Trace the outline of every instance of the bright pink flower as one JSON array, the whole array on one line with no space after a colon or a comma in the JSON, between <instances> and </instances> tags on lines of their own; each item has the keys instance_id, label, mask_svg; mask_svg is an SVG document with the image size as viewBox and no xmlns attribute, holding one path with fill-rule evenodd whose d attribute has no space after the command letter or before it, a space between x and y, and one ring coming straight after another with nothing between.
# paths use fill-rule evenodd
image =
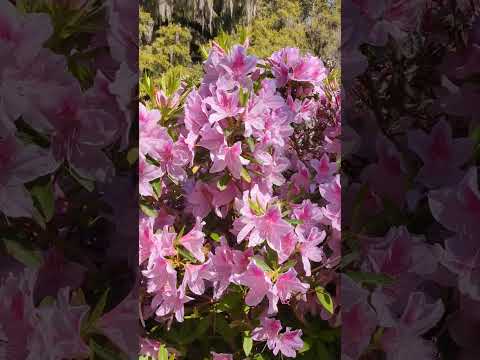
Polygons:
<instances>
[{"instance_id":1,"label":"bright pink flower","mask_svg":"<svg viewBox=\"0 0 480 360\"><path fill-rule=\"evenodd\" d=\"M184 120L186 129L196 135L200 134L199 133L201 128L207 123L208 123L208 119L204 105L203 100L199 94L196 90L192 90L188 96L186 101L185 108L185 116Z\"/></svg>"},{"instance_id":2,"label":"bright pink flower","mask_svg":"<svg viewBox=\"0 0 480 360\"><path fill-rule=\"evenodd\" d=\"M428 196L430 209L433 216L438 222L448 229L455 232L477 233L480 228L480 223L478 220L480 217L480 193L478 189L477 176L477 168L473 167L469 169L460 183L454 186L432 191L430 191Z\"/></svg>"},{"instance_id":3,"label":"bright pink flower","mask_svg":"<svg viewBox=\"0 0 480 360\"><path fill-rule=\"evenodd\" d=\"M301 56L299 48L284 48L272 54L269 60L274 74L277 81L277 87L282 87L290 80L305 82L310 82L314 83L322 81L327 76L327 70L320 59L309 54Z\"/></svg>"},{"instance_id":4,"label":"bright pink flower","mask_svg":"<svg viewBox=\"0 0 480 360\"><path fill-rule=\"evenodd\" d=\"M10 217L32 217L35 211L32 199L30 195L25 188L24 184L52 172L57 168L58 164L54 159L51 152L33 145L23 145L12 135L4 138L0 138L0 211Z\"/></svg>"},{"instance_id":5,"label":"bright pink flower","mask_svg":"<svg viewBox=\"0 0 480 360\"><path fill-rule=\"evenodd\" d=\"M205 260L205 256L203 252L203 246L205 239L205 235L202 231L202 229L205 224L201 218L197 217L196 222L192 230L181 238L179 242L183 246L199 261L203 263Z\"/></svg>"},{"instance_id":6,"label":"bright pink flower","mask_svg":"<svg viewBox=\"0 0 480 360\"><path fill-rule=\"evenodd\" d=\"M269 349L273 350L278 339L278 336L282 328L281 322L273 318L265 317L261 319L261 326L256 328L252 332L252 339L255 341L266 341Z\"/></svg>"},{"instance_id":7,"label":"bright pink flower","mask_svg":"<svg viewBox=\"0 0 480 360\"><path fill-rule=\"evenodd\" d=\"M259 267L252 261L248 266L246 272L242 274L234 276L235 281L240 284L246 286L250 289L245 299L245 303L250 306L257 306L264 298L271 289L272 283L270 279L260 267Z\"/></svg>"},{"instance_id":8,"label":"bright pink flower","mask_svg":"<svg viewBox=\"0 0 480 360\"><path fill-rule=\"evenodd\" d=\"M277 279L275 286L275 292L278 297L282 303L286 303L291 299L292 295L301 294L304 296L309 288L308 284L300 282L300 281L297 277L297 272L291 267L288 271L280 275Z\"/></svg>"},{"instance_id":9,"label":"bright pink flower","mask_svg":"<svg viewBox=\"0 0 480 360\"><path fill-rule=\"evenodd\" d=\"M240 156L242 152L241 146L241 142L237 142L230 147L224 144L217 152L211 154L213 162L210 172L215 173L222 171L227 167L230 172L235 179L240 179L240 175L242 167L242 165L247 165L250 161Z\"/></svg>"},{"instance_id":10,"label":"bright pink flower","mask_svg":"<svg viewBox=\"0 0 480 360\"><path fill-rule=\"evenodd\" d=\"M323 213L321 209L318 205L314 204L308 199L297 205L292 205L294 218L302 222L297 227L298 231L307 232L313 227L318 225L321 221L323 217Z\"/></svg>"},{"instance_id":11,"label":"bright pink flower","mask_svg":"<svg viewBox=\"0 0 480 360\"><path fill-rule=\"evenodd\" d=\"M207 149L211 151L211 152L216 151L223 146L227 144L223 132L222 128L217 124L210 126L210 124L205 124L200 131L201 138L198 145Z\"/></svg>"},{"instance_id":12,"label":"bright pink flower","mask_svg":"<svg viewBox=\"0 0 480 360\"><path fill-rule=\"evenodd\" d=\"M465 164L471 155L473 148L473 139L465 138L452 139L452 132L448 122L442 120L435 125L429 135L420 130L411 131L408 135L408 143L410 148L417 153L424 163L417 176L417 180L424 184L429 188L433 188L448 185L453 185L461 179L463 173L460 167Z\"/></svg>"},{"instance_id":13,"label":"bright pink flower","mask_svg":"<svg viewBox=\"0 0 480 360\"><path fill-rule=\"evenodd\" d=\"M296 351L302 349L304 345L303 341L301 340L302 332L301 330L297 330L291 331L289 327L287 327L285 332L279 335L277 340L275 343L275 347L272 354L276 355L280 352L283 355L287 357L292 357L292 358L296 357Z\"/></svg>"},{"instance_id":14,"label":"bright pink flower","mask_svg":"<svg viewBox=\"0 0 480 360\"><path fill-rule=\"evenodd\" d=\"M321 195L328 203L323 209L323 213L326 218L330 220L333 228L340 231L341 229L341 192L340 175L337 174L331 182L324 184L319 185Z\"/></svg>"},{"instance_id":15,"label":"bright pink flower","mask_svg":"<svg viewBox=\"0 0 480 360\"><path fill-rule=\"evenodd\" d=\"M315 227L311 228L307 238L302 241L300 245L300 251L303 265L306 276L311 276L311 268L310 261L321 262L326 259L324 252L318 245L322 243L326 237L325 231L319 231L319 229Z\"/></svg>"},{"instance_id":16,"label":"bright pink flower","mask_svg":"<svg viewBox=\"0 0 480 360\"><path fill-rule=\"evenodd\" d=\"M70 292L69 288L64 288L59 291L55 304L37 308L35 330L31 340L30 349L31 354L37 354L41 353L48 358L53 359L76 358L81 358L88 357L89 351L89 347L84 343L80 333L82 324L88 314L89 308L87 305L71 305L70 300Z\"/></svg>"},{"instance_id":17,"label":"bright pink flower","mask_svg":"<svg viewBox=\"0 0 480 360\"><path fill-rule=\"evenodd\" d=\"M283 177L282 173L288 169L290 165L290 161L285 157L281 155L276 150L273 154L273 156L267 152L259 150L260 151L255 151L254 155L260 166L260 172L263 174L260 180L265 182L270 189L273 185L280 186L285 182L285 178Z\"/></svg>"},{"instance_id":18,"label":"bright pink flower","mask_svg":"<svg viewBox=\"0 0 480 360\"><path fill-rule=\"evenodd\" d=\"M207 103L212 108L213 112L210 113L208 119L211 124L216 123L226 118L235 117L243 112L243 108L240 107L239 101L238 92L229 93L229 92L222 90L217 90L214 96L205 99L205 103Z\"/></svg>"},{"instance_id":19,"label":"bright pink flower","mask_svg":"<svg viewBox=\"0 0 480 360\"><path fill-rule=\"evenodd\" d=\"M186 176L186 172L184 168L190 161L190 155L185 146L178 141L175 144L169 136L168 138L158 138L154 143L149 150L149 155L159 162L161 168L174 179L180 181L184 180Z\"/></svg>"},{"instance_id":20,"label":"bright pink flower","mask_svg":"<svg viewBox=\"0 0 480 360\"><path fill-rule=\"evenodd\" d=\"M156 296L160 296L166 287L171 289L175 287L177 280L177 273L168 260L163 257L159 251L158 247L154 247L149 258L146 270L142 271L143 276L147 277L147 292L153 294Z\"/></svg>"},{"instance_id":21,"label":"bright pink flower","mask_svg":"<svg viewBox=\"0 0 480 360\"><path fill-rule=\"evenodd\" d=\"M257 60L255 56L247 56L245 47L239 45L235 45L227 56L223 58L220 64L225 70L225 71L231 75L234 80L238 81L243 82L246 76L254 71L256 66Z\"/></svg>"},{"instance_id":22,"label":"bright pink flower","mask_svg":"<svg viewBox=\"0 0 480 360\"><path fill-rule=\"evenodd\" d=\"M212 279L214 287L214 299L219 299L227 288L228 288L233 271L234 264L233 259L233 254L232 250L228 245L223 238L221 244L222 245L215 247L215 253L209 256L212 262L211 269L215 277Z\"/></svg>"},{"instance_id":23,"label":"bright pink flower","mask_svg":"<svg viewBox=\"0 0 480 360\"><path fill-rule=\"evenodd\" d=\"M336 171L337 167L336 162L330 162L328 154L324 153L320 159L321 160L313 159L310 163L315 170L317 174L315 179L319 184L331 181L331 179Z\"/></svg>"},{"instance_id":24,"label":"bright pink flower","mask_svg":"<svg viewBox=\"0 0 480 360\"><path fill-rule=\"evenodd\" d=\"M280 242L280 249L275 249L277 252L279 259L279 264L281 264L288 260L290 256L294 253L298 241L298 237L294 231L292 231L281 237Z\"/></svg>"},{"instance_id":25,"label":"bright pink flower","mask_svg":"<svg viewBox=\"0 0 480 360\"><path fill-rule=\"evenodd\" d=\"M194 299L185 295L185 289L181 286L178 290L174 287L168 289L164 292L157 294L152 301L151 305L153 309L156 309L155 314L160 317L166 316L173 313L175 314L175 317L178 322L184 322L184 304L193 300Z\"/></svg>"}]
</instances>

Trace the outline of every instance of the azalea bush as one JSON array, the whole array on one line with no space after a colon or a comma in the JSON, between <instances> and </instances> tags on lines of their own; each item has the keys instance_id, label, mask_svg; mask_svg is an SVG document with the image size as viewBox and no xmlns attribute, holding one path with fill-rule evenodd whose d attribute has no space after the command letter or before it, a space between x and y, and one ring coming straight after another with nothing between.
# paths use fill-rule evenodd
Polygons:
<instances>
[{"instance_id":1,"label":"azalea bush","mask_svg":"<svg viewBox=\"0 0 480 360\"><path fill-rule=\"evenodd\" d=\"M313 359L339 357L339 292L337 268L340 260L340 243L341 189L339 173L340 159L340 97L337 71L327 69L319 58L294 48L283 48L264 60L249 54L248 43L224 48L213 42L203 66L203 76L199 84L187 84L177 77L166 74L156 86L148 81L142 83L147 94L139 105L140 142L139 153L139 185L141 214L139 232L139 265L142 273L140 295L142 328L141 358L212 359L272 359L281 357Z\"/></svg>"}]
</instances>

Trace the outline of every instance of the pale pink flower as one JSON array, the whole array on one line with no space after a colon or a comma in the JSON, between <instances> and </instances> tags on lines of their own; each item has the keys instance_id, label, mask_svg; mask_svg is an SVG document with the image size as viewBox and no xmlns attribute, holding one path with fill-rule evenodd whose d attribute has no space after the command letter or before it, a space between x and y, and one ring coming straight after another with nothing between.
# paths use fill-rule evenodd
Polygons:
<instances>
[{"instance_id":1,"label":"pale pink flower","mask_svg":"<svg viewBox=\"0 0 480 360\"><path fill-rule=\"evenodd\" d=\"M188 96L186 101L185 108L185 115L184 120L185 126L189 132L191 132L196 135L200 134L200 130L208 121L207 113L202 98L196 90L192 90Z\"/></svg>"},{"instance_id":2,"label":"pale pink flower","mask_svg":"<svg viewBox=\"0 0 480 360\"><path fill-rule=\"evenodd\" d=\"M139 354L145 356L149 356L153 359L155 359L158 355L161 345L159 341L151 339L146 337L142 337L141 339L140 337L140 349Z\"/></svg>"},{"instance_id":3,"label":"pale pink flower","mask_svg":"<svg viewBox=\"0 0 480 360\"><path fill-rule=\"evenodd\" d=\"M184 168L190 161L190 155L188 150L180 141L174 142L170 137L166 138L158 138L152 145L149 150L149 155L159 162L160 166L164 172L168 173L173 179L180 181L184 180L186 176L186 172Z\"/></svg>"},{"instance_id":4,"label":"pale pink flower","mask_svg":"<svg viewBox=\"0 0 480 360\"><path fill-rule=\"evenodd\" d=\"M303 265L306 276L311 276L311 266L310 261L321 262L326 259L324 252L318 245L322 243L326 237L325 231L320 231L317 227L311 228L307 238L302 240L299 246Z\"/></svg>"},{"instance_id":5,"label":"pale pink flower","mask_svg":"<svg viewBox=\"0 0 480 360\"><path fill-rule=\"evenodd\" d=\"M211 271L211 260L209 260L202 265L187 264L185 267L185 272L183 280L184 284L187 285L192 292L197 295L202 295L205 291L205 284L204 280L211 280L214 276Z\"/></svg>"},{"instance_id":6,"label":"pale pink flower","mask_svg":"<svg viewBox=\"0 0 480 360\"><path fill-rule=\"evenodd\" d=\"M230 147L224 144L217 152L211 154L213 162L210 172L215 173L222 171L227 167L230 172L235 179L240 179L241 169L242 171L242 165L245 165L249 164L249 160L246 159L241 156L242 151L241 146L241 142L237 142Z\"/></svg>"},{"instance_id":7,"label":"pale pink flower","mask_svg":"<svg viewBox=\"0 0 480 360\"><path fill-rule=\"evenodd\" d=\"M273 350L278 339L278 336L282 328L281 322L273 318L265 317L261 319L261 326L256 328L252 332L252 339L255 341L266 341L269 349Z\"/></svg>"},{"instance_id":8,"label":"pale pink flower","mask_svg":"<svg viewBox=\"0 0 480 360\"><path fill-rule=\"evenodd\" d=\"M151 306L155 309L155 314L160 317L166 316L170 314L174 313L175 317L178 322L184 322L184 304L193 300L193 298L185 295L185 290L182 286L178 289L173 287L170 289L168 289L164 292L158 294L153 298Z\"/></svg>"},{"instance_id":9,"label":"pale pink flower","mask_svg":"<svg viewBox=\"0 0 480 360\"><path fill-rule=\"evenodd\" d=\"M330 220L333 228L340 231L341 229L341 192L340 175L337 174L332 180L331 182L319 185L320 193L322 196L328 203L323 209L323 214L326 218Z\"/></svg>"},{"instance_id":10,"label":"pale pink flower","mask_svg":"<svg viewBox=\"0 0 480 360\"><path fill-rule=\"evenodd\" d=\"M271 289L272 283L270 279L260 267L259 267L252 261L248 266L246 272L242 274L234 276L235 281L241 285L247 286L250 289L245 299L245 303L250 306L257 306L261 302Z\"/></svg>"},{"instance_id":11,"label":"pale pink flower","mask_svg":"<svg viewBox=\"0 0 480 360\"><path fill-rule=\"evenodd\" d=\"M263 174L260 180L265 182L270 189L273 185L280 186L285 182L285 177L281 174L288 169L290 165L290 161L285 157L281 155L276 150L272 155L265 151L259 150L260 151L255 151L254 156L258 162L260 166L260 172Z\"/></svg>"},{"instance_id":12,"label":"pale pink flower","mask_svg":"<svg viewBox=\"0 0 480 360\"><path fill-rule=\"evenodd\" d=\"M420 130L413 130L408 135L408 144L411 149L416 152L423 162L423 166L420 170L417 176L417 180L430 188L433 188L448 185L453 185L461 179L463 173L460 167L468 161L473 149L473 140L468 138L463 138L453 139L451 129L448 122L442 120L435 125L429 135Z\"/></svg>"},{"instance_id":13,"label":"pale pink flower","mask_svg":"<svg viewBox=\"0 0 480 360\"><path fill-rule=\"evenodd\" d=\"M297 351L303 348L304 344L301 338L302 334L302 330L296 330L292 331L288 326L285 332L279 335L275 343L275 347L273 351L273 355L277 355L279 352L286 357L292 357L292 358L296 357L296 351Z\"/></svg>"},{"instance_id":14,"label":"pale pink flower","mask_svg":"<svg viewBox=\"0 0 480 360\"><path fill-rule=\"evenodd\" d=\"M166 287L174 289L177 281L177 273L168 260L163 257L157 246L155 246L152 251L148 260L147 268L141 272L147 280L147 292L153 294L156 296L161 296L161 294Z\"/></svg>"},{"instance_id":15,"label":"pale pink flower","mask_svg":"<svg viewBox=\"0 0 480 360\"><path fill-rule=\"evenodd\" d=\"M197 216L196 223L190 232L185 235L181 238L179 242L183 246L199 261L203 263L205 260L205 255L203 252L203 246L205 239L205 235L202 231L203 227L205 224L200 217Z\"/></svg>"},{"instance_id":16,"label":"pale pink flower","mask_svg":"<svg viewBox=\"0 0 480 360\"><path fill-rule=\"evenodd\" d=\"M279 249L275 249L277 252L279 259L279 264L281 264L288 260L290 256L294 253L298 241L298 237L294 231L292 231L281 237L280 242L280 247Z\"/></svg>"},{"instance_id":17,"label":"pale pink flower","mask_svg":"<svg viewBox=\"0 0 480 360\"><path fill-rule=\"evenodd\" d=\"M233 356L232 354L220 353L211 352L213 359L211 360L233 360Z\"/></svg>"},{"instance_id":18,"label":"pale pink flower","mask_svg":"<svg viewBox=\"0 0 480 360\"><path fill-rule=\"evenodd\" d=\"M331 181L331 179L336 171L337 167L336 162L330 162L328 154L324 153L320 159L321 160L313 159L310 163L317 173L315 178L316 182L320 184Z\"/></svg>"},{"instance_id":19,"label":"pale pink flower","mask_svg":"<svg viewBox=\"0 0 480 360\"><path fill-rule=\"evenodd\" d=\"M305 295L310 286L309 284L303 283L298 279L296 270L291 267L288 271L280 275L277 279L275 285L275 293L278 297L282 303L286 303L290 300L292 296L298 294L302 294L305 298Z\"/></svg>"},{"instance_id":20,"label":"pale pink flower","mask_svg":"<svg viewBox=\"0 0 480 360\"><path fill-rule=\"evenodd\" d=\"M231 277L233 273L234 264L233 259L233 252L226 242L224 238L221 241L221 245L215 247L215 253L209 256L212 262L211 269L214 275L213 279L212 279L214 287L214 299L219 299L228 287L229 286Z\"/></svg>"},{"instance_id":21,"label":"pale pink flower","mask_svg":"<svg viewBox=\"0 0 480 360\"><path fill-rule=\"evenodd\" d=\"M231 75L234 80L239 81L243 81L246 77L246 76L254 71L256 66L257 60L255 56L248 56L246 53L246 48L240 45L235 45L227 56L223 58L220 64L225 70L225 71Z\"/></svg>"},{"instance_id":22,"label":"pale pink flower","mask_svg":"<svg viewBox=\"0 0 480 360\"><path fill-rule=\"evenodd\" d=\"M222 128L217 124L210 126L210 124L205 124L200 130L201 139L198 143L198 145L207 149L211 151L216 151L223 146L227 144L223 132Z\"/></svg>"},{"instance_id":23,"label":"pale pink flower","mask_svg":"<svg viewBox=\"0 0 480 360\"><path fill-rule=\"evenodd\" d=\"M33 202L31 197L24 186L24 184L52 172L57 168L58 164L54 159L51 152L33 145L23 145L12 135L0 139L0 212L9 217L32 217L35 211Z\"/></svg>"},{"instance_id":24,"label":"pale pink flower","mask_svg":"<svg viewBox=\"0 0 480 360\"><path fill-rule=\"evenodd\" d=\"M240 107L238 93L237 91L231 93L223 90L217 90L214 96L208 98L204 100L211 107L213 111L209 115L208 119L211 124L213 124L227 118L235 117L243 112L243 108Z\"/></svg>"},{"instance_id":25,"label":"pale pink flower","mask_svg":"<svg viewBox=\"0 0 480 360\"><path fill-rule=\"evenodd\" d=\"M164 174L164 172L161 168L151 164L148 162L143 154L140 154L139 159L139 191L140 195L145 196L149 196L154 197L156 195L153 190L152 186L150 182L157 179L161 178Z\"/></svg>"},{"instance_id":26,"label":"pale pink flower","mask_svg":"<svg viewBox=\"0 0 480 360\"><path fill-rule=\"evenodd\" d=\"M323 217L323 213L321 208L317 205L312 203L309 199L308 199L297 205L293 205L293 216L302 223L297 226L298 231L304 232L308 232L311 228L318 225L321 221Z\"/></svg>"}]
</instances>

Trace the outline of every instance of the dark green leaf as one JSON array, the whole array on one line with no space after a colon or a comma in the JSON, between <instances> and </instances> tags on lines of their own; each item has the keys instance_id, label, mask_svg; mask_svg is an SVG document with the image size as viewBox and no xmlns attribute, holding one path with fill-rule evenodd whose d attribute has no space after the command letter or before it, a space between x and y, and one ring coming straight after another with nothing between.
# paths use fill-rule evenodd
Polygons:
<instances>
[{"instance_id":1,"label":"dark green leaf","mask_svg":"<svg viewBox=\"0 0 480 360\"><path fill-rule=\"evenodd\" d=\"M315 289L317 297L321 305L332 315L334 311L334 307L333 300L330 295L323 287L319 286L318 285Z\"/></svg>"},{"instance_id":2,"label":"dark green leaf","mask_svg":"<svg viewBox=\"0 0 480 360\"><path fill-rule=\"evenodd\" d=\"M18 261L25 265L29 267L39 267L43 261L40 251L28 248L17 241L8 239L3 239L7 253Z\"/></svg>"},{"instance_id":3,"label":"dark green leaf","mask_svg":"<svg viewBox=\"0 0 480 360\"><path fill-rule=\"evenodd\" d=\"M54 192L53 185L51 181L47 182L49 183L38 185L34 185L30 191L34 200L35 205L37 206L44 218L46 222L49 222L52 218L54 214Z\"/></svg>"}]
</instances>

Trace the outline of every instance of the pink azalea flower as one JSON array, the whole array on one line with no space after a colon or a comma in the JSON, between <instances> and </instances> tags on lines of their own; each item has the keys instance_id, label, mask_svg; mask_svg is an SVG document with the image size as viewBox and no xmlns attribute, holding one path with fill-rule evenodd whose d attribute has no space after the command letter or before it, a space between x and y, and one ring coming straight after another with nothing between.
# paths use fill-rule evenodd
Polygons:
<instances>
[{"instance_id":1,"label":"pink azalea flower","mask_svg":"<svg viewBox=\"0 0 480 360\"><path fill-rule=\"evenodd\" d=\"M299 48L284 48L272 54L269 60L272 66L272 71L277 81L277 87L282 87L290 80L305 82L310 82L314 83L322 81L327 76L327 70L320 59L309 54L305 56L301 56Z\"/></svg>"},{"instance_id":2,"label":"pink azalea flower","mask_svg":"<svg viewBox=\"0 0 480 360\"><path fill-rule=\"evenodd\" d=\"M242 167L242 165L247 165L250 161L240 156L242 152L241 146L241 142L237 142L230 147L224 144L216 153L211 153L211 155L213 162L210 172L215 173L222 171L227 167L230 172L235 179L240 179L240 175Z\"/></svg>"},{"instance_id":3,"label":"pink azalea flower","mask_svg":"<svg viewBox=\"0 0 480 360\"><path fill-rule=\"evenodd\" d=\"M12 65L16 63L23 67L31 62L39 52L44 44L50 37L53 33L53 28L48 14L42 13L25 13L18 11L12 3L4 0L0 5L0 68L5 69L7 65Z\"/></svg>"},{"instance_id":4,"label":"pink azalea flower","mask_svg":"<svg viewBox=\"0 0 480 360\"><path fill-rule=\"evenodd\" d=\"M252 134L254 129L257 131L262 131L264 128L264 114L267 109L261 98L253 95L249 99L242 118L244 125L245 129L244 136L249 138Z\"/></svg>"},{"instance_id":5,"label":"pink azalea flower","mask_svg":"<svg viewBox=\"0 0 480 360\"><path fill-rule=\"evenodd\" d=\"M160 166L164 172L168 173L173 179L180 181L184 180L186 176L186 172L184 168L190 161L190 155L188 150L178 140L175 144L169 136L168 138L157 138L156 140L149 150L149 155L159 162Z\"/></svg>"},{"instance_id":6,"label":"pink azalea flower","mask_svg":"<svg viewBox=\"0 0 480 360\"><path fill-rule=\"evenodd\" d=\"M234 262L233 261L233 253L231 249L223 238L220 246L215 247L215 253L209 256L212 262L211 269L214 276L212 280L214 287L214 299L219 299L228 287L230 283L231 276L233 275Z\"/></svg>"},{"instance_id":7,"label":"pink azalea flower","mask_svg":"<svg viewBox=\"0 0 480 360\"><path fill-rule=\"evenodd\" d=\"M262 269L259 267L252 261L248 266L246 272L242 274L234 276L235 281L241 285L247 286L250 289L245 299L245 303L250 306L257 306L264 298L270 290L272 286L272 282Z\"/></svg>"},{"instance_id":8,"label":"pink azalea flower","mask_svg":"<svg viewBox=\"0 0 480 360\"><path fill-rule=\"evenodd\" d=\"M141 339L140 337L140 349L139 354L144 356L148 356L154 359L158 356L159 351L162 344L159 341L147 338L142 337Z\"/></svg>"},{"instance_id":9,"label":"pink azalea flower","mask_svg":"<svg viewBox=\"0 0 480 360\"><path fill-rule=\"evenodd\" d=\"M149 258L154 242L155 235L153 229L153 225L154 219L147 217L141 217L139 224L139 264L142 264L145 260Z\"/></svg>"},{"instance_id":10,"label":"pink azalea flower","mask_svg":"<svg viewBox=\"0 0 480 360\"><path fill-rule=\"evenodd\" d=\"M211 152L216 151L223 146L226 145L226 141L223 132L222 128L217 124L213 126L207 124L202 127L200 131L201 138L198 145L207 149L211 151Z\"/></svg>"},{"instance_id":11,"label":"pink azalea flower","mask_svg":"<svg viewBox=\"0 0 480 360\"><path fill-rule=\"evenodd\" d=\"M243 81L248 74L252 73L255 69L257 61L256 56L247 56L245 47L239 45L235 45L227 56L223 58L220 64L224 68L226 72L230 74L234 80L239 81Z\"/></svg>"},{"instance_id":12,"label":"pink azalea flower","mask_svg":"<svg viewBox=\"0 0 480 360\"><path fill-rule=\"evenodd\" d=\"M478 219L480 218L480 193L477 182L477 168L471 167L467 172L458 185L437 190L430 191L428 196L430 209L434 218L441 224L448 229L455 232L477 233L480 226Z\"/></svg>"},{"instance_id":13,"label":"pink azalea flower","mask_svg":"<svg viewBox=\"0 0 480 360\"><path fill-rule=\"evenodd\" d=\"M50 152L34 145L23 145L12 135L5 138L0 138L0 212L9 217L31 217L35 211L32 199L30 195L25 188L24 184L54 171L58 165Z\"/></svg>"},{"instance_id":14,"label":"pink azalea flower","mask_svg":"<svg viewBox=\"0 0 480 360\"><path fill-rule=\"evenodd\" d=\"M302 190L308 193L310 190L311 183L310 176L310 172L303 162L297 160L296 169L296 173L291 176L291 182L293 186L294 192L296 194L300 193Z\"/></svg>"},{"instance_id":15,"label":"pink azalea flower","mask_svg":"<svg viewBox=\"0 0 480 360\"><path fill-rule=\"evenodd\" d=\"M219 353L211 352L212 356L213 356L213 360L233 360L233 355L224 353Z\"/></svg>"},{"instance_id":16,"label":"pink azalea flower","mask_svg":"<svg viewBox=\"0 0 480 360\"><path fill-rule=\"evenodd\" d=\"M199 180L195 184L193 189L194 190L187 194L187 201L189 205L191 211L194 216L197 217L203 218L209 214L212 209L212 205L214 188L210 185L203 182Z\"/></svg>"},{"instance_id":17,"label":"pink azalea flower","mask_svg":"<svg viewBox=\"0 0 480 360\"><path fill-rule=\"evenodd\" d=\"M44 307L37 307L35 331L32 337L30 346L30 354L37 354L42 353L48 358L54 359L75 358L82 358L87 357L90 351L88 346L84 342L80 334L82 323L87 315L89 310L88 305L70 305L70 292L69 288L64 288L59 291L55 304Z\"/></svg>"},{"instance_id":18,"label":"pink azalea flower","mask_svg":"<svg viewBox=\"0 0 480 360\"><path fill-rule=\"evenodd\" d=\"M194 299L185 295L185 290L182 286L178 289L173 287L168 289L164 292L157 294L152 301L151 305L153 309L156 309L155 314L160 317L166 316L173 313L175 314L175 317L178 322L184 322L184 304L193 300Z\"/></svg>"},{"instance_id":19,"label":"pink azalea flower","mask_svg":"<svg viewBox=\"0 0 480 360\"><path fill-rule=\"evenodd\" d=\"M463 173L460 167L468 161L473 149L473 140L468 138L452 139L452 135L450 126L446 121L442 120L435 125L429 135L420 130L411 131L408 136L408 143L410 148L415 151L422 160L424 164L417 176L417 180L424 184L429 188L433 188L448 185L453 185L461 179Z\"/></svg>"},{"instance_id":20,"label":"pink azalea flower","mask_svg":"<svg viewBox=\"0 0 480 360\"><path fill-rule=\"evenodd\" d=\"M288 260L290 256L294 253L298 240L298 236L296 235L294 231L292 231L281 237L280 242L280 248L278 249L273 249L276 250L279 258L279 264L281 264Z\"/></svg>"},{"instance_id":21,"label":"pink azalea flower","mask_svg":"<svg viewBox=\"0 0 480 360\"><path fill-rule=\"evenodd\" d=\"M195 225L192 230L181 238L179 242L183 246L199 261L203 263L205 260L205 255L203 252L203 246L205 239L205 235L202 231L202 229L205 224L201 218L197 217Z\"/></svg>"},{"instance_id":22,"label":"pink azalea flower","mask_svg":"<svg viewBox=\"0 0 480 360\"><path fill-rule=\"evenodd\" d=\"M361 287L347 276L342 275L341 282L342 306L342 359L348 357L349 359L356 360L361 356L370 343L371 337L377 326L377 319L374 311L368 301L369 292Z\"/></svg>"},{"instance_id":23,"label":"pink azalea flower","mask_svg":"<svg viewBox=\"0 0 480 360\"><path fill-rule=\"evenodd\" d=\"M287 327L285 332L279 335L277 340L275 343L275 347L272 354L277 355L279 352L286 357L292 357L292 358L296 357L296 351L302 349L304 345L303 341L301 340L302 332L301 330L297 330L291 331L289 327Z\"/></svg>"},{"instance_id":24,"label":"pink azalea flower","mask_svg":"<svg viewBox=\"0 0 480 360\"><path fill-rule=\"evenodd\" d=\"M278 339L278 336L282 328L281 321L272 318L265 317L261 319L261 326L256 328L252 332L252 339L255 341L266 341L269 349L273 350L275 346Z\"/></svg>"},{"instance_id":25,"label":"pink azalea flower","mask_svg":"<svg viewBox=\"0 0 480 360\"><path fill-rule=\"evenodd\" d=\"M318 225L321 221L323 217L323 213L320 207L313 203L308 199L297 205L293 205L293 214L296 219L302 222L297 227L297 229L302 232L307 232L313 227Z\"/></svg>"},{"instance_id":26,"label":"pink azalea flower","mask_svg":"<svg viewBox=\"0 0 480 360\"><path fill-rule=\"evenodd\" d=\"M185 116L184 120L186 129L196 135L200 134L200 130L208 121L207 113L202 98L196 90L190 92L187 98L185 106Z\"/></svg>"},{"instance_id":27,"label":"pink azalea flower","mask_svg":"<svg viewBox=\"0 0 480 360\"><path fill-rule=\"evenodd\" d=\"M229 92L222 90L217 90L214 96L208 98L204 100L211 107L213 111L209 115L208 119L211 124L216 123L226 118L235 117L243 112L243 108L240 107L239 104L238 92L229 93Z\"/></svg>"},{"instance_id":28,"label":"pink azalea flower","mask_svg":"<svg viewBox=\"0 0 480 360\"><path fill-rule=\"evenodd\" d=\"M310 229L310 232L307 238L301 241L300 246L300 251L303 265L306 276L311 276L311 268L310 261L319 262L324 261L326 257L322 249L318 245L322 243L326 237L325 231L319 231L319 229L315 227Z\"/></svg>"},{"instance_id":29,"label":"pink azalea flower","mask_svg":"<svg viewBox=\"0 0 480 360\"><path fill-rule=\"evenodd\" d=\"M340 231L341 229L341 192L340 175L337 174L334 179L330 182L325 184L320 184L320 193L325 200L329 203L323 208L323 214L326 218L330 220L333 228Z\"/></svg>"},{"instance_id":30,"label":"pink azalea flower","mask_svg":"<svg viewBox=\"0 0 480 360\"><path fill-rule=\"evenodd\" d=\"M337 167L336 163L329 160L329 157L325 152L319 160L313 159L310 163L315 170L317 174L315 179L319 184L331 181L331 179L336 171Z\"/></svg>"},{"instance_id":31,"label":"pink azalea flower","mask_svg":"<svg viewBox=\"0 0 480 360\"><path fill-rule=\"evenodd\" d=\"M159 251L158 247L154 247L148 260L147 268L141 272L147 280L147 292L153 294L160 297L165 287L174 289L177 281L177 273L168 260L163 257Z\"/></svg>"},{"instance_id":32,"label":"pink azalea flower","mask_svg":"<svg viewBox=\"0 0 480 360\"><path fill-rule=\"evenodd\" d=\"M187 264L185 267L185 273L183 281L185 285L187 285L192 292L197 295L202 295L205 291L205 284L204 280L211 280L214 276L211 271L211 260L209 260L202 265Z\"/></svg>"},{"instance_id":33,"label":"pink azalea flower","mask_svg":"<svg viewBox=\"0 0 480 360\"><path fill-rule=\"evenodd\" d=\"M140 153L139 162L139 191L140 195L145 196L152 196L152 197L156 196L150 183L152 181L161 178L164 174L163 170L159 167L148 163L144 155Z\"/></svg>"},{"instance_id":34,"label":"pink azalea flower","mask_svg":"<svg viewBox=\"0 0 480 360\"><path fill-rule=\"evenodd\" d=\"M290 165L290 161L285 157L281 155L276 151L271 156L268 152L259 150L261 151L255 151L254 155L260 166L260 171L262 174L261 180L265 182L268 188L272 188L272 185L281 186L285 182L285 178L283 177L282 173L288 169Z\"/></svg>"},{"instance_id":35,"label":"pink azalea flower","mask_svg":"<svg viewBox=\"0 0 480 360\"><path fill-rule=\"evenodd\" d=\"M275 293L278 297L282 303L286 303L291 299L292 295L301 294L305 297L306 292L309 288L309 284L301 283L297 276L297 272L291 267L288 271L280 275L277 279L275 286Z\"/></svg>"}]
</instances>

